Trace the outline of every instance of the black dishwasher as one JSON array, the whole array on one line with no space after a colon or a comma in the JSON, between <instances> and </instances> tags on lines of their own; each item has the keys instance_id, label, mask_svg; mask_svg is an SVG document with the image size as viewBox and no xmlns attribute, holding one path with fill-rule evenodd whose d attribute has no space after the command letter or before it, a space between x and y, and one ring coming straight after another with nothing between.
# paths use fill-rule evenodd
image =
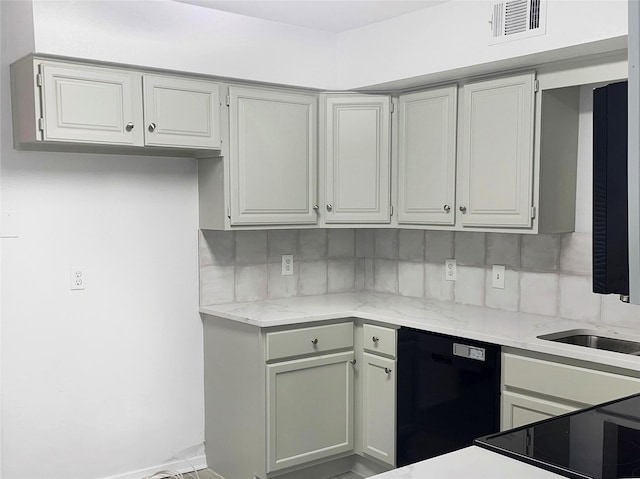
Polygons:
<instances>
[{"instance_id":1,"label":"black dishwasher","mask_svg":"<svg viewBox=\"0 0 640 479\"><path fill-rule=\"evenodd\" d=\"M401 328L398 333L397 378L397 467L402 466L442 454L471 445L475 438L499 431L500 403L500 346L496 345L408 328Z\"/></svg>"}]
</instances>

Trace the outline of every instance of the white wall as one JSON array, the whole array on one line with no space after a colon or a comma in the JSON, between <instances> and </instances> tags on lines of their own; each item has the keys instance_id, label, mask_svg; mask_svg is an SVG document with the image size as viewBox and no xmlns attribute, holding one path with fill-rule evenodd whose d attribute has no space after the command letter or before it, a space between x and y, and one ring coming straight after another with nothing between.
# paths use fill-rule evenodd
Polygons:
<instances>
[{"instance_id":1,"label":"white wall","mask_svg":"<svg viewBox=\"0 0 640 479\"><path fill-rule=\"evenodd\" d=\"M341 88L356 88L416 77L427 76L439 72L464 68L573 46L626 35L627 31L627 2L620 0L591 0L587 1L549 0L547 12L547 31L545 35L489 46L489 21L493 1L481 0L453 0L415 13L338 34L338 83Z\"/></svg>"},{"instance_id":2,"label":"white wall","mask_svg":"<svg viewBox=\"0 0 640 479\"><path fill-rule=\"evenodd\" d=\"M37 52L116 62L266 82L331 89L336 88L335 55L335 34L295 27L196 6L164 0L132 0L128 1L34 1L35 44Z\"/></svg>"},{"instance_id":3,"label":"white wall","mask_svg":"<svg viewBox=\"0 0 640 479\"><path fill-rule=\"evenodd\" d=\"M2 324L2 479L47 479L139 478L166 467L184 468L189 466L173 456L188 456L196 465L203 466L203 362L201 321L198 312L197 203L197 161L189 159L27 152L15 151L12 146L9 101L8 63L33 48L27 36L18 34L30 12L29 2L3 2L2 100L1 183L3 209L17 211L20 221L19 237L2 239L1 290ZM69 268L75 265L85 268L87 290L69 291Z\"/></svg>"}]
</instances>

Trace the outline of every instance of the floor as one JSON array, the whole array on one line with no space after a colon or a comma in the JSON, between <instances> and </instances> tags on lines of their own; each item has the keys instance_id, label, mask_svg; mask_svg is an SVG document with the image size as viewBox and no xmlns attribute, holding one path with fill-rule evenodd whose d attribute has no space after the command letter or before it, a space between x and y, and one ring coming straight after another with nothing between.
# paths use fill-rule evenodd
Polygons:
<instances>
[{"instance_id":1,"label":"floor","mask_svg":"<svg viewBox=\"0 0 640 479\"><path fill-rule=\"evenodd\" d=\"M349 472L347 473L341 474L332 478L327 479L364 479L363 476L353 472ZM199 479L219 479L211 470L207 469L198 471ZM195 478L195 474L192 473L192 478Z\"/></svg>"}]
</instances>

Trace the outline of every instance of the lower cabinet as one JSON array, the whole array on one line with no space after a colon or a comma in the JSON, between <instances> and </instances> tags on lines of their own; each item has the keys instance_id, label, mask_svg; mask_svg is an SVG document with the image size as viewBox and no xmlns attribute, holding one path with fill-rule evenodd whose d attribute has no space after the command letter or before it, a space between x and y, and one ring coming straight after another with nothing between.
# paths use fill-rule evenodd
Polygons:
<instances>
[{"instance_id":1,"label":"lower cabinet","mask_svg":"<svg viewBox=\"0 0 640 479\"><path fill-rule=\"evenodd\" d=\"M505 348L503 353L502 368L502 406L501 429L504 430L525 425L537 421L640 392L640 375L636 371L607 368L597 364Z\"/></svg>"},{"instance_id":2,"label":"lower cabinet","mask_svg":"<svg viewBox=\"0 0 640 479\"><path fill-rule=\"evenodd\" d=\"M395 465L395 404L396 360L395 329L366 324L349 318L330 323L263 328L206 315L203 319L204 334L205 420L206 455L209 468L222 477L254 479L331 477L346 472L355 463L374 474L386 471Z\"/></svg>"},{"instance_id":3,"label":"lower cabinet","mask_svg":"<svg viewBox=\"0 0 640 479\"><path fill-rule=\"evenodd\" d=\"M502 394L502 429L509 429L522 426L563 414L575 411L578 407L512 392L504 391Z\"/></svg>"},{"instance_id":4,"label":"lower cabinet","mask_svg":"<svg viewBox=\"0 0 640 479\"><path fill-rule=\"evenodd\" d=\"M267 365L267 453L268 463L267 472L274 471L353 450L354 444L353 424L354 392L354 352L330 354Z\"/></svg>"},{"instance_id":5,"label":"lower cabinet","mask_svg":"<svg viewBox=\"0 0 640 479\"><path fill-rule=\"evenodd\" d=\"M363 453L393 466L395 465L396 419L396 360L368 353L363 353L362 368L361 368L363 392L362 399L362 441Z\"/></svg>"}]
</instances>

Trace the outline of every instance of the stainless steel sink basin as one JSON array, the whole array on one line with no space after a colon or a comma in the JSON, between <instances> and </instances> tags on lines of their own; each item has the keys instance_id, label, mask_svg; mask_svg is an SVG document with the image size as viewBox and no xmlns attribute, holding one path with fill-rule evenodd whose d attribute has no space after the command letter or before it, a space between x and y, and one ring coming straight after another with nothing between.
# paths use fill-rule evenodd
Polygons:
<instances>
[{"instance_id":1,"label":"stainless steel sink basin","mask_svg":"<svg viewBox=\"0 0 640 479\"><path fill-rule=\"evenodd\" d=\"M537 336L540 339L598 349L633 355L640 355L640 342L623 339L600 336L597 332L589 330L570 330L566 331Z\"/></svg>"}]
</instances>

